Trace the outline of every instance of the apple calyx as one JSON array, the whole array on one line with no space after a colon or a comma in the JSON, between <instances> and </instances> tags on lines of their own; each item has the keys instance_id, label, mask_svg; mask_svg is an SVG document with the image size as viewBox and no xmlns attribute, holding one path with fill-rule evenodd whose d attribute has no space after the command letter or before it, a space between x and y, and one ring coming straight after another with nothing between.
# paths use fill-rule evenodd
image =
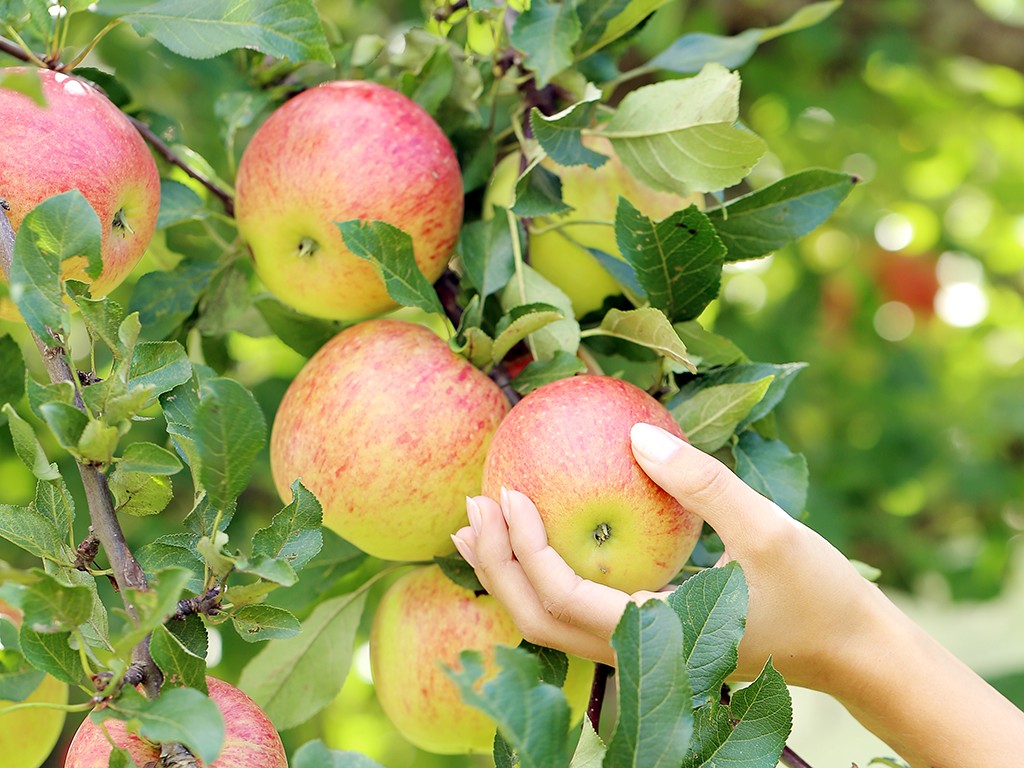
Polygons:
<instances>
[{"instance_id":1,"label":"apple calyx","mask_svg":"<svg viewBox=\"0 0 1024 768\"><path fill-rule=\"evenodd\" d=\"M602 545L611 538L611 528L609 524L602 521L594 530L592 535L598 546Z\"/></svg>"},{"instance_id":2,"label":"apple calyx","mask_svg":"<svg viewBox=\"0 0 1024 768\"><path fill-rule=\"evenodd\" d=\"M135 234L134 228L129 224L126 213L122 207L115 214L112 223L112 229L119 232L124 239L130 234Z\"/></svg>"},{"instance_id":3,"label":"apple calyx","mask_svg":"<svg viewBox=\"0 0 1024 768\"><path fill-rule=\"evenodd\" d=\"M300 241L298 249L298 253L300 257L313 257L319 248L319 243L311 237L303 237Z\"/></svg>"}]
</instances>

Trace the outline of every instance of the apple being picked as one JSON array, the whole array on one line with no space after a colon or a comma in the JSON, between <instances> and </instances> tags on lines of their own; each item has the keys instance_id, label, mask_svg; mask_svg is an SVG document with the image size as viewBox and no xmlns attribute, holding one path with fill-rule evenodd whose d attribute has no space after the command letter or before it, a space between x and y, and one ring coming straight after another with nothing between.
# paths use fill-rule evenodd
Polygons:
<instances>
[{"instance_id":1,"label":"apple being picked","mask_svg":"<svg viewBox=\"0 0 1024 768\"><path fill-rule=\"evenodd\" d=\"M102 236L102 272L94 281L85 274L85 258L64 264L64 276L92 283L91 292L94 297L102 296L118 286L141 258L155 231L160 199L160 181L156 165L146 145L128 118L107 98L79 78L48 70L37 70L47 106L41 106L22 93L0 88L0 113L3 117L3 139L0 143L0 195L9 205L8 215L15 230L34 207L51 196L78 189L100 217ZM13 305L6 301L0 308L1 319L18 317Z\"/></svg>"},{"instance_id":2,"label":"apple being picked","mask_svg":"<svg viewBox=\"0 0 1024 768\"><path fill-rule=\"evenodd\" d=\"M322 318L353 320L379 315L396 307L372 265L349 251L335 222L379 219L410 234L417 266L434 283L446 267L462 224L463 198L461 174L453 148L442 130L424 109L400 93L368 81L334 81L306 91L279 107L253 136L242 156L236 183L236 218L241 234L249 244L260 279L279 299L302 312Z\"/></svg>"},{"instance_id":3,"label":"apple being picked","mask_svg":"<svg viewBox=\"0 0 1024 768\"><path fill-rule=\"evenodd\" d=\"M215 702L223 717L225 725L225 734L221 753L207 768L287 768L287 760L282 742L273 724L264 712L241 690L223 681L208 677L207 684L210 698ZM127 731L124 721L110 719L103 721L102 727L86 717L71 743L63 768L108 768L112 746L103 728L117 747L128 750L137 766L160 765L160 748Z\"/></svg>"},{"instance_id":4,"label":"apple being picked","mask_svg":"<svg viewBox=\"0 0 1024 768\"><path fill-rule=\"evenodd\" d=\"M497 431L489 449L484 470L483 493L497 500L502 487L522 492L535 503L545 524L550 545L583 577L629 592L660 589L677 573L688 558L701 531L701 520L650 480L633 458L628 432L638 422L652 423L682 438L686 438L666 408L646 392L627 382L607 376L582 375L542 385L516 404Z\"/></svg>"},{"instance_id":5,"label":"apple being picked","mask_svg":"<svg viewBox=\"0 0 1024 768\"><path fill-rule=\"evenodd\" d=\"M517 646L522 639L513 620L492 596L477 594L454 583L434 564L407 572L389 587L375 612L370 637L370 657L374 686L381 706L397 729L413 744L428 751L446 754L491 751L496 727L495 722L479 710L463 702L455 684L447 675L442 665L457 667L460 652L471 649L483 652L489 674L493 672L493 647L499 644Z\"/></svg>"},{"instance_id":6,"label":"apple being picked","mask_svg":"<svg viewBox=\"0 0 1024 768\"><path fill-rule=\"evenodd\" d=\"M271 471L279 494L289 501L291 484L298 478L322 503L324 524L369 554L391 560L422 560L453 551L450 535L465 522L465 497L477 493L489 441L510 406L498 386L464 358L452 352L446 342L422 326L390 318L365 321L342 331L313 356L291 383L275 415L270 444Z\"/></svg>"},{"instance_id":7,"label":"apple being picked","mask_svg":"<svg viewBox=\"0 0 1024 768\"><path fill-rule=\"evenodd\" d=\"M35 768L43 763L58 741L64 725L66 715L62 709L30 708L8 712L0 716L0 763L6 768ZM40 704L45 703L64 705L68 700L68 685L47 674L38 687L21 702L13 702L0 699L0 710L18 703ZM0 599L0 616L8 620L7 627L13 629L21 624L21 613Z\"/></svg>"}]
</instances>

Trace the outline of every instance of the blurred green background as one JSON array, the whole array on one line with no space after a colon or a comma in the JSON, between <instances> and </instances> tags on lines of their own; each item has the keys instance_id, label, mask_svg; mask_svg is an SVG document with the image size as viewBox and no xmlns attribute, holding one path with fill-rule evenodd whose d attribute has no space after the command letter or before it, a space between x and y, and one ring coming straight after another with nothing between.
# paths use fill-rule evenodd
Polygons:
<instances>
[{"instance_id":1,"label":"blurred green background","mask_svg":"<svg viewBox=\"0 0 1024 768\"><path fill-rule=\"evenodd\" d=\"M1024 4L1018 0L863 0L847 3L817 27L770 41L743 68L743 118L772 149L748 180L753 188L808 167L842 168L863 180L829 222L796 245L758 262L733 267L707 320L757 360L808 362L779 411L781 437L808 458L812 479L807 521L849 555L881 569L880 583L942 640L1024 707L1024 657L1014 650L1024 629L1023 531L1024 527L1024 49ZM119 28L102 42L91 65L117 69L133 109L156 126L168 141L186 145L223 179L232 180L237 157L265 105L255 102L232 136L212 129L236 92L246 87L237 52L206 63L179 58ZM349 685L322 719L284 734L289 750L320 735L333 747L366 751L388 766L487 765L490 759L440 758L418 752L394 734L372 696L364 650L359 649ZM796 0L709 0L668 3L632 42L638 63L687 31L732 34L781 22L802 4ZM232 331L221 342L238 365L232 369L271 415L302 359L282 345ZM424 12L419 3L319 0L330 40L342 48L362 32L397 35ZM830 706L814 698L797 700L797 741L826 765L869 760L871 753L846 754L843 740L814 726ZM8 431L0 428L0 500L21 504L32 495L33 481L14 455ZM257 529L279 508L263 454L256 482L240 503L242 525ZM166 268L204 235L184 227L167 242L159 238L147 260L148 268ZM159 520L129 520L126 533L150 539L173 530L187 510L172 506ZM211 672L233 681L252 650L226 634L222 660ZM848 750L873 749L852 730ZM18 555L0 543L0 558L14 560Z\"/></svg>"}]
</instances>

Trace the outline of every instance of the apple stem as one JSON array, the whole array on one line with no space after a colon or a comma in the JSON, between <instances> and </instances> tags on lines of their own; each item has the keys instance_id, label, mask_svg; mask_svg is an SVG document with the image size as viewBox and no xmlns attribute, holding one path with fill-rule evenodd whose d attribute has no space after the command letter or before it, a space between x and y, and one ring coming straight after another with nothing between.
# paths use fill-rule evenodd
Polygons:
<instances>
[{"instance_id":1,"label":"apple stem","mask_svg":"<svg viewBox=\"0 0 1024 768\"><path fill-rule=\"evenodd\" d=\"M780 756L780 763L788 768L813 768L804 760L791 749L785 745Z\"/></svg>"},{"instance_id":2,"label":"apple stem","mask_svg":"<svg viewBox=\"0 0 1024 768\"><path fill-rule=\"evenodd\" d=\"M595 732L599 734L599 726L608 679L614 671L611 666L600 663L596 663L587 711L587 717Z\"/></svg>"}]
</instances>

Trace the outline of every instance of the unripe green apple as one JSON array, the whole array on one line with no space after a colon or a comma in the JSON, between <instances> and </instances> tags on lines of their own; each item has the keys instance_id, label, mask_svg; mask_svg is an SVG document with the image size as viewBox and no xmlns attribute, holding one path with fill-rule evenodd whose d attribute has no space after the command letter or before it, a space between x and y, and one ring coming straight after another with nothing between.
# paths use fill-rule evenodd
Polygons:
<instances>
[{"instance_id":1,"label":"unripe green apple","mask_svg":"<svg viewBox=\"0 0 1024 768\"><path fill-rule=\"evenodd\" d=\"M297 477L322 503L324 524L369 554L392 560L422 560L453 551L449 535L465 523L465 497L477 493L488 444L509 406L499 387L425 327L396 320L378 318L347 328L316 352L292 382L277 411L271 435L270 454L274 482L283 499L290 499L290 486Z\"/></svg>"},{"instance_id":2,"label":"unripe green apple","mask_svg":"<svg viewBox=\"0 0 1024 768\"><path fill-rule=\"evenodd\" d=\"M144 141L127 117L106 97L77 77L48 70L37 70L46 104L43 108L26 95L0 87L0 113L3 125L3 138L0 142L0 195L11 207L7 214L16 231L26 214L46 198L78 188L99 216L102 234L102 271L95 281L85 274L85 258L65 262L63 276L92 283L91 294L101 297L119 285L142 257L155 231L160 199L160 182L156 164ZM0 319L14 319L19 315L10 300L0 301Z\"/></svg>"},{"instance_id":3,"label":"unripe green apple","mask_svg":"<svg viewBox=\"0 0 1024 768\"><path fill-rule=\"evenodd\" d=\"M522 639L513 620L501 605L490 595L478 595L451 582L437 566L431 565L406 573L389 587L375 612L370 637L370 658L374 684L381 707L404 737L423 750L445 754L490 752L497 724L481 711L463 702L456 686L443 669L442 664L457 668L459 654L466 649L484 652L488 673L493 673L493 647L499 644L517 646Z\"/></svg>"},{"instance_id":4,"label":"unripe green apple","mask_svg":"<svg viewBox=\"0 0 1024 768\"><path fill-rule=\"evenodd\" d=\"M608 160L596 170L585 165L559 166L548 158L541 163L543 167L557 174L562 181L562 200L574 209L561 216L537 217L532 221L529 252L531 266L565 292L572 301L574 311L578 317L601 308L604 298L622 293L619 285L586 248L593 248L620 259L621 253L616 242L614 224L619 196L625 197L646 216L658 220L700 201L700 195L685 197L653 190L637 180L620 160L607 139L593 135L584 137L584 145L607 156ZM493 205L508 207L512 202L516 178L519 174L520 154L514 153L501 160L495 170L484 199L483 216L491 215Z\"/></svg>"},{"instance_id":5,"label":"unripe green apple","mask_svg":"<svg viewBox=\"0 0 1024 768\"><path fill-rule=\"evenodd\" d=\"M215 678L207 677L209 696L216 704L224 719L225 733L221 754L207 768L287 768L287 760L281 739L269 718L252 699L236 687ZM111 744L103 730L104 726L117 747L128 750L137 766L160 765L160 748L128 732L123 721L106 719L101 726L86 718L79 728L69 748L64 768L107 768L112 750Z\"/></svg>"},{"instance_id":6,"label":"unripe green apple","mask_svg":"<svg viewBox=\"0 0 1024 768\"><path fill-rule=\"evenodd\" d=\"M241 158L236 184L236 218L241 234L248 243L260 278L279 299L306 314L352 321L383 313L395 307L374 267L348 250L335 223L354 219L384 221L410 234L418 267L432 283L444 272L462 224L463 195L460 169L452 147L443 131L424 109L400 93L368 81L334 81L306 91L279 107L252 137Z\"/></svg>"},{"instance_id":7,"label":"unripe green apple","mask_svg":"<svg viewBox=\"0 0 1024 768\"><path fill-rule=\"evenodd\" d=\"M523 492L536 504L545 525L550 545L583 577L629 592L660 589L680 570L690 554L701 531L701 520L650 480L632 456L629 434L634 423L652 423L684 438L683 433L665 407L647 393L631 384L608 376L582 375L542 385L516 404L500 426L490 445L484 470L483 493L497 499L502 487Z\"/></svg>"},{"instance_id":8,"label":"unripe green apple","mask_svg":"<svg viewBox=\"0 0 1024 768\"><path fill-rule=\"evenodd\" d=\"M0 763L6 768L35 768L42 765L57 743L64 725L66 712L54 709L28 709L13 711L0 716ZM68 702L68 685L47 674L36 690L22 702L11 702L0 699L0 709L19 703L49 703L62 705ZM20 625L21 613L0 600L0 615L10 620L16 625Z\"/></svg>"}]
</instances>

